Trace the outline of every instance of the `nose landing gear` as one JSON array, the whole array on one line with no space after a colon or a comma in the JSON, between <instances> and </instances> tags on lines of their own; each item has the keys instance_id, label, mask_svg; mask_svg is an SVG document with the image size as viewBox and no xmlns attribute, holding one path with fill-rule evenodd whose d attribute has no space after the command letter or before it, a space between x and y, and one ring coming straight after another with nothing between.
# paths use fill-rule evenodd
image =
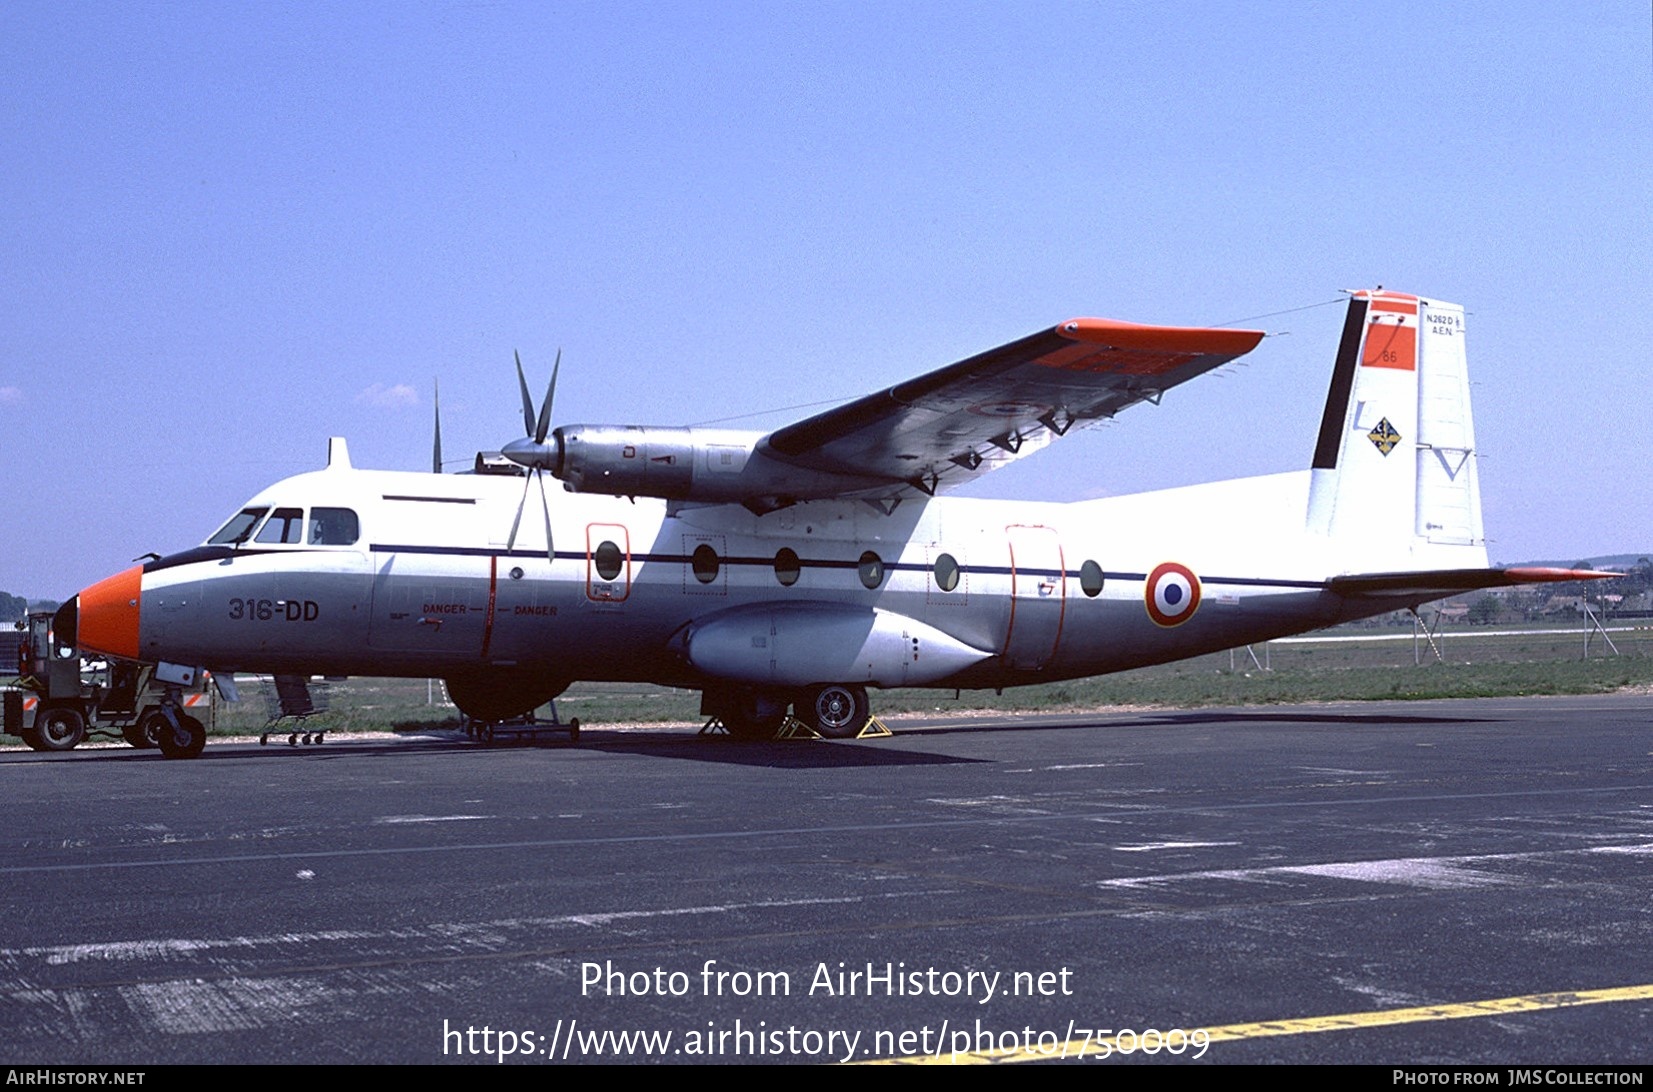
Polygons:
<instances>
[{"instance_id":1,"label":"nose landing gear","mask_svg":"<svg viewBox=\"0 0 1653 1092\"><path fill-rule=\"evenodd\" d=\"M169 684L154 723L156 744L164 756L170 759L196 758L202 753L206 740L206 730L201 721L182 712L182 687Z\"/></svg>"}]
</instances>

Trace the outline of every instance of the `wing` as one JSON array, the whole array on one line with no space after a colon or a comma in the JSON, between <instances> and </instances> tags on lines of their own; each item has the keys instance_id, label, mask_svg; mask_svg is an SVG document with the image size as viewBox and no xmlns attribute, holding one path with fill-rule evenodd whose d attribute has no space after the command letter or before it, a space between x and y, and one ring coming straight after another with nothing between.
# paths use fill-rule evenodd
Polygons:
<instances>
[{"instance_id":1,"label":"wing","mask_svg":"<svg viewBox=\"0 0 1653 1092\"><path fill-rule=\"evenodd\" d=\"M802 470L889 483L853 492L893 497L951 489L1040 448L1076 428L1104 421L1139 401L1157 402L1163 392L1252 350L1265 335L1260 331L1152 326L1083 317L1069 321L773 432L758 445L763 456Z\"/></svg>"}]
</instances>

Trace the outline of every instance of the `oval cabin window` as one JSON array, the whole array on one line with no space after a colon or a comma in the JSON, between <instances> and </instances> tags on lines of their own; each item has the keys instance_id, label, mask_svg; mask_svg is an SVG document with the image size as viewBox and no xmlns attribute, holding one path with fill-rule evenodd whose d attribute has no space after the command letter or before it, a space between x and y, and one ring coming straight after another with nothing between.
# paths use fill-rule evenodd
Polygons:
<instances>
[{"instance_id":1,"label":"oval cabin window","mask_svg":"<svg viewBox=\"0 0 1653 1092\"><path fill-rule=\"evenodd\" d=\"M783 586L790 587L797 583L801 574L801 562L798 554L791 549L783 547L776 553L774 563L774 570L777 581Z\"/></svg>"},{"instance_id":2,"label":"oval cabin window","mask_svg":"<svg viewBox=\"0 0 1653 1092\"><path fill-rule=\"evenodd\" d=\"M716 580L720 566L720 560L715 549L709 545L702 543L692 552L691 567L696 579L703 584L709 584Z\"/></svg>"},{"instance_id":3,"label":"oval cabin window","mask_svg":"<svg viewBox=\"0 0 1653 1092\"><path fill-rule=\"evenodd\" d=\"M611 541L604 541L596 549L593 554L594 565L599 576L605 580L613 580L620 574L625 558L619 547Z\"/></svg>"}]
</instances>

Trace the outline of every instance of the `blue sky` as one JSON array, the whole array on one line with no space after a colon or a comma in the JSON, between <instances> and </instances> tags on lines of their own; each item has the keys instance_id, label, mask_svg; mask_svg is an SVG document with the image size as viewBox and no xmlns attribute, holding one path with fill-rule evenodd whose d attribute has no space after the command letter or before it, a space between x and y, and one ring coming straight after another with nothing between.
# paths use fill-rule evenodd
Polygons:
<instances>
[{"instance_id":1,"label":"blue sky","mask_svg":"<svg viewBox=\"0 0 1653 1092\"><path fill-rule=\"evenodd\" d=\"M445 453L458 460L520 433L511 351L520 350L538 388L563 349L557 421L684 424L780 409L739 423L769 429L802 415L785 407L865 393L1078 314L1171 324L1219 323L1332 301L1340 289L1381 285L1466 305L1487 531L1500 561L1653 550L1645 371L1653 293L1653 41L1647 4L1179 4L350 4L20 3L0 14L0 454L10 526L0 558L0 589L61 598L144 553L196 544L248 496L275 479L322 465L328 435L348 436L356 465L419 470L429 466L431 381L442 379ZM1072 499L1306 466L1342 315L1335 304L1258 320L1274 336L1231 373L1203 379L981 482L977 494Z\"/></svg>"}]
</instances>

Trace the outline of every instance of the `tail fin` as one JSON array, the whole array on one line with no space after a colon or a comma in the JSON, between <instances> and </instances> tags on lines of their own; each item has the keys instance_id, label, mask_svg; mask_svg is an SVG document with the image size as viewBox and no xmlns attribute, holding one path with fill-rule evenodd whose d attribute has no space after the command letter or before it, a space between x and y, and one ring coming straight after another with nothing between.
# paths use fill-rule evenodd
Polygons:
<instances>
[{"instance_id":1,"label":"tail fin","mask_svg":"<svg viewBox=\"0 0 1653 1092\"><path fill-rule=\"evenodd\" d=\"M1310 531L1335 542L1340 552L1360 558L1361 563L1394 569L1485 566L1486 560L1464 344L1464 315L1461 307L1379 289L1352 294L1312 465L1307 524Z\"/></svg>"}]
</instances>

